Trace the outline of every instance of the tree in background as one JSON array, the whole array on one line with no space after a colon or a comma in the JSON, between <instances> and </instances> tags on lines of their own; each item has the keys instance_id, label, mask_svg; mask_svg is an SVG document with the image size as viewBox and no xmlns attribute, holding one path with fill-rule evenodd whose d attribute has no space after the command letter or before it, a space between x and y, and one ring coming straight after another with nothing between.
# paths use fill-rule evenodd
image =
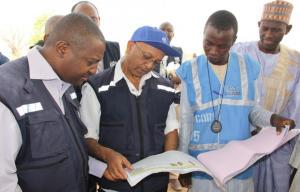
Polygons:
<instances>
[{"instance_id":1,"label":"tree in background","mask_svg":"<svg viewBox=\"0 0 300 192\"><path fill-rule=\"evenodd\" d=\"M32 28L33 29L31 35L26 34L23 29L19 26L14 25L14 26L8 28L0 33L0 39L7 47L10 51L10 59L14 59L18 58L22 56L28 51L29 47L37 43L38 41L43 39L44 33L44 27L46 22L50 15L51 14L45 14L38 16L35 21Z\"/></svg>"},{"instance_id":2,"label":"tree in background","mask_svg":"<svg viewBox=\"0 0 300 192\"><path fill-rule=\"evenodd\" d=\"M31 46L35 44L39 41L43 39L44 33L45 24L48 19L50 16L50 14L45 14L38 16L35 22L34 23L33 29L33 33L31 37L30 36L29 45L31 45Z\"/></svg>"},{"instance_id":3,"label":"tree in background","mask_svg":"<svg viewBox=\"0 0 300 192\"><path fill-rule=\"evenodd\" d=\"M7 31L5 35L4 35L2 39L6 44L9 49L10 49L12 58L10 59L14 59L22 56L24 47L26 46L26 44L25 40L24 35L21 29L15 28L11 28L11 29Z\"/></svg>"}]
</instances>

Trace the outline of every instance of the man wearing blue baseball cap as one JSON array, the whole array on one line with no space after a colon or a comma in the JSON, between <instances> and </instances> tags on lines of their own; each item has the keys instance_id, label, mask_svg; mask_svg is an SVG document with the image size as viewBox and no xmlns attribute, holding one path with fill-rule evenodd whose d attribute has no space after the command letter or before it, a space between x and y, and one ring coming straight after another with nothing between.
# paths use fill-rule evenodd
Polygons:
<instances>
[{"instance_id":1,"label":"man wearing blue baseball cap","mask_svg":"<svg viewBox=\"0 0 300 192\"><path fill-rule=\"evenodd\" d=\"M85 135L86 141L90 155L106 163L104 166L103 177L97 180L104 191L164 192L167 190L168 180L168 173L162 173L154 174L148 177L132 188L125 180L127 176L125 172L125 168L132 169L131 164L151 155L158 154L168 150L176 149L178 141L178 131L179 124L176 118L175 103L178 103L178 99L170 82L153 71L154 66L159 65L164 55L173 56L180 56L180 54L170 46L166 33L156 28L144 26L137 29L128 43L125 55L114 67L107 69L102 73L94 76L83 86L82 91L83 94L80 111L82 120L88 129L88 133Z\"/></svg>"}]
</instances>

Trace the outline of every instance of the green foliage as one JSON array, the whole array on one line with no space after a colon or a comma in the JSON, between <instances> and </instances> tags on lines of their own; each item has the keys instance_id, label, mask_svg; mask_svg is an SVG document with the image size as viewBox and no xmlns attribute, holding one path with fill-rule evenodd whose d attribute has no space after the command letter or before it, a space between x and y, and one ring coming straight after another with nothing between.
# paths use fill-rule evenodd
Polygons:
<instances>
[{"instance_id":1,"label":"green foliage","mask_svg":"<svg viewBox=\"0 0 300 192\"><path fill-rule=\"evenodd\" d=\"M40 40L43 39L44 34L44 30L45 24L47 20L50 16L50 14L45 14L41 15L37 17L35 22L34 23L33 29L33 33L31 37L30 36L29 45L33 45Z\"/></svg>"}]
</instances>

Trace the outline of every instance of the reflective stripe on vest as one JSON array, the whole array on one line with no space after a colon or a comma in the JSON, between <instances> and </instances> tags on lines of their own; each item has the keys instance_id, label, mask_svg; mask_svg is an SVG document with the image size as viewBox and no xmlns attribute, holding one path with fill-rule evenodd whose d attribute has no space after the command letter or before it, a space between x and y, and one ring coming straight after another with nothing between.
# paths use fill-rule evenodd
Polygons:
<instances>
[{"instance_id":1,"label":"reflective stripe on vest","mask_svg":"<svg viewBox=\"0 0 300 192\"><path fill-rule=\"evenodd\" d=\"M211 151L209 150L214 150L222 148L224 145L225 147L225 144L215 143L210 143L206 144L189 144L189 150L197 150L201 151L206 150Z\"/></svg>"},{"instance_id":2,"label":"reflective stripe on vest","mask_svg":"<svg viewBox=\"0 0 300 192\"><path fill-rule=\"evenodd\" d=\"M256 103L252 100L248 100L248 79L245 61L242 57L238 55L239 63L240 63L241 85L242 99L240 100L236 100L223 98L223 104L237 106L252 106ZM210 101L206 103L202 103L201 86L199 79L198 72L199 70L196 58L192 62L192 74L193 78L192 80L194 85L195 93L195 104L193 107L193 111L200 110L204 110L213 107L212 103L219 105L221 102L221 98L217 98L212 102Z\"/></svg>"}]
</instances>

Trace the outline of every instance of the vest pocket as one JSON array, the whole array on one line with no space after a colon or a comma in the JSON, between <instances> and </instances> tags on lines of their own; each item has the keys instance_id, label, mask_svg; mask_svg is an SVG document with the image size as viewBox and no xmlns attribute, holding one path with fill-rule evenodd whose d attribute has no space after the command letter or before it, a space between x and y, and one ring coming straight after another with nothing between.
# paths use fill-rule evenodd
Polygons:
<instances>
[{"instance_id":1,"label":"vest pocket","mask_svg":"<svg viewBox=\"0 0 300 192\"><path fill-rule=\"evenodd\" d=\"M78 188L76 177L77 176L74 172L74 167L66 153L44 159L40 159L37 161L32 161L28 163L24 163L17 167L18 183L24 192L26 191L31 192L42 192L65 191L80 191L74 188Z\"/></svg>"},{"instance_id":2,"label":"vest pocket","mask_svg":"<svg viewBox=\"0 0 300 192\"><path fill-rule=\"evenodd\" d=\"M99 142L105 146L113 149L116 150L127 148L127 131L125 128L125 123L121 122L101 122L100 128L99 133L100 131L100 135Z\"/></svg>"},{"instance_id":3,"label":"vest pocket","mask_svg":"<svg viewBox=\"0 0 300 192\"><path fill-rule=\"evenodd\" d=\"M62 153L66 151L67 147L65 133L64 129L66 125L63 121L60 113L53 109L48 109L50 110L46 110L28 114L28 124L30 139L30 146L33 159L34 158L39 158L52 157Z\"/></svg>"},{"instance_id":4,"label":"vest pocket","mask_svg":"<svg viewBox=\"0 0 300 192\"><path fill-rule=\"evenodd\" d=\"M51 167L64 162L64 161L68 159L68 155L65 153L64 153L52 158L49 158L38 161L33 162L18 166L17 164L17 166L18 172L32 169L40 169L44 168Z\"/></svg>"}]
</instances>

